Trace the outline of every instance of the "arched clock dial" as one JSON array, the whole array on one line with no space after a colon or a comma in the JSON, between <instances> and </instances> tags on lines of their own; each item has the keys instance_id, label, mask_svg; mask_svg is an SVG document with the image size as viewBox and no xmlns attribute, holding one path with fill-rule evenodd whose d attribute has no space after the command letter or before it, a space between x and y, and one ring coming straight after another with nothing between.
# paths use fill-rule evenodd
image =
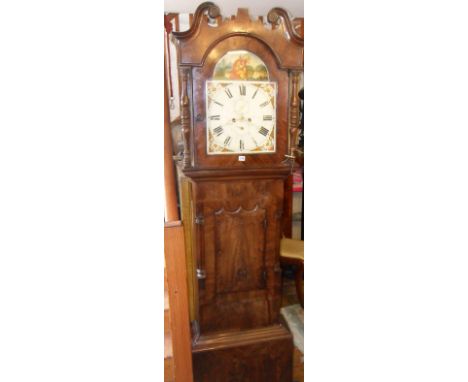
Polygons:
<instances>
[{"instance_id":1,"label":"arched clock dial","mask_svg":"<svg viewBox=\"0 0 468 382\"><path fill-rule=\"evenodd\" d=\"M271 153L276 151L276 83L265 81L213 81L206 81L206 98L207 152L212 155L221 154L250 154Z\"/></svg>"}]
</instances>

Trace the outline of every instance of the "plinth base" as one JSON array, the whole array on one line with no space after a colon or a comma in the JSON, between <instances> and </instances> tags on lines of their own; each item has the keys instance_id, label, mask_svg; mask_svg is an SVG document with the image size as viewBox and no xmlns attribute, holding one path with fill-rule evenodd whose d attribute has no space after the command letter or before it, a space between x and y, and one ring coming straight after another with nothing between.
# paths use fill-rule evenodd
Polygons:
<instances>
[{"instance_id":1,"label":"plinth base","mask_svg":"<svg viewBox=\"0 0 468 382\"><path fill-rule=\"evenodd\" d=\"M293 339L287 328L281 325L274 325L266 327L240 331L220 332L213 334L201 336L192 349L193 356L194 382L292 382Z\"/></svg>"}]
</instances>

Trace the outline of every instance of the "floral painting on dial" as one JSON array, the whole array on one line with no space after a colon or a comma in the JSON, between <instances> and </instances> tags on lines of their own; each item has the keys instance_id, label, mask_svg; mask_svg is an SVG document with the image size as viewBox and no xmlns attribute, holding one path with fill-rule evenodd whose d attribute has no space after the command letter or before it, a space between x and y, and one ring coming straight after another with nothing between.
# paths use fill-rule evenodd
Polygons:
<instances>
[{"instance_id":1,"label":"floral painting on dial","mask_svg":"<svg viewBox=\"0 0 468 382\"><path fill-rule=\"evenodd\" d=\"M229 52L222 57L215 66L213 79L218 80L245 80L264 81L268 81L269 77L267 68L261 59L251 52L243 50Z\"/></svg>"}]
</instances>

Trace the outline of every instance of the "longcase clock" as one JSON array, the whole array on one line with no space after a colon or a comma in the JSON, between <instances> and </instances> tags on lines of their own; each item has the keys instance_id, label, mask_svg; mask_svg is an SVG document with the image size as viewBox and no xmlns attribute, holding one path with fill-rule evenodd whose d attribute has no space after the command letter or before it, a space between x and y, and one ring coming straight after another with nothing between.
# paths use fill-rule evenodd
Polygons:
<instances>
[{"instance_id":1,"label":"longcase clock","mask_svg":"<svg viewBox=\"0 0 468 382\"><path fill-rule=\"evenodd\" d=\"M174 33L178 48L181 89L181 119L184 141L183 158L179 164L186 181L184 188L185 211L184 222L187 228L189 249L191 308L194 372L195 381L292 381L292 336L280 319L281 291L281 272L279 257L285 180L291 170L295 152L299 119L298 81L303 68L303 40L294 31L286 11L275 7L268 13L268 24L262 20L252 20L245 9L239 9L236 17L223 19L216 4L208 2L197 7L190 30Z\"/></svg>"}]
</instances>

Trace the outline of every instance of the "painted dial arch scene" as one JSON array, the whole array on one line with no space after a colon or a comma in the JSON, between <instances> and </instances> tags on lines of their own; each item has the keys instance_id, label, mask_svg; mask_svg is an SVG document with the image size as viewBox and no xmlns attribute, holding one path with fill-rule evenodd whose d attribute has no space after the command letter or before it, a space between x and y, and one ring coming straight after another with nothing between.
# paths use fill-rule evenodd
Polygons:
<instances>
[{"instance_id":1,"label":"painted dial arch scene","mask_svg":"<svg viewBox=\"0 0 468 382\"><path fill-rule=\"evenodd\" d=\"M240 81L212 80L206 82L207 153L212 155L233 154L251 154L272 153L276 151L276 83L267 81Z\"/></svg>"}]
</instances>

